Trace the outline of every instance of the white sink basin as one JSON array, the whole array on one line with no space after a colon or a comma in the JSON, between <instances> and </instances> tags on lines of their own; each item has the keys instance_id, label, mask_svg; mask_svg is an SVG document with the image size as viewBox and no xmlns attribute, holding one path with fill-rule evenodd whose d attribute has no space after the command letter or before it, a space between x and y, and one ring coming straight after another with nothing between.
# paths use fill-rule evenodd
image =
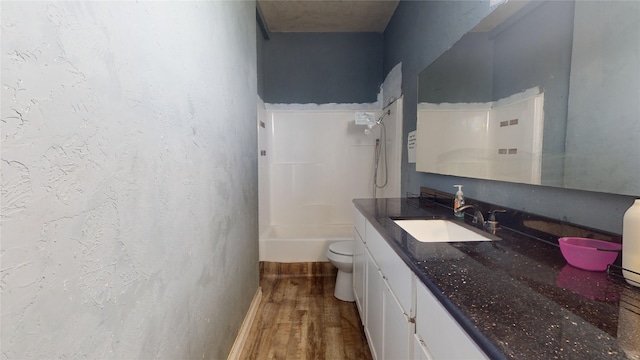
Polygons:
<instances>
[{"instance_id":1,"label":"white sink basin","mask_svg":"<svg viewBox=\"0 0 640 360\"><path fill-rule=\"evenodd\" d=\"M393 220L398 225L416 239L421 242L446 242L481 241L491 241L493 239L471 230L452 221L446 220Z\"/></svg>"}]
</instances>

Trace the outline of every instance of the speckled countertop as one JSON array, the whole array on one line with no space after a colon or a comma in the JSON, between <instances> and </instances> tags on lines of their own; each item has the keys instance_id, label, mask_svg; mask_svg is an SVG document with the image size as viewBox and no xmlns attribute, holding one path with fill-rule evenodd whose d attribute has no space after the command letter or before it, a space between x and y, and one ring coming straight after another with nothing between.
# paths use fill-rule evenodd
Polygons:
<instances>
[{"instance_id":1,"label":"speckled countertop","mask_svg":"<svg viewBox=\"0 0 640 360\"><path fill-rule=\"evenodd\" d=\"M616 269L606 272L591 272L578 269L566 263L558 246L544 240L537 234L531 236L515 226L510 230L505 223L496 233L500 240L489 242L423 243L416 240L393 222L392 218L402 217L407 218L452 217L450 208L432 203L419 205L418 201L405 199L356 199L354 204L381 234L416 275L434 294L486 353L493 358L530 359L633 359L640 355L640 290L625 283ZM537 218L530 221L541 222L545 220Z\"/></svg>"}]
</instances>

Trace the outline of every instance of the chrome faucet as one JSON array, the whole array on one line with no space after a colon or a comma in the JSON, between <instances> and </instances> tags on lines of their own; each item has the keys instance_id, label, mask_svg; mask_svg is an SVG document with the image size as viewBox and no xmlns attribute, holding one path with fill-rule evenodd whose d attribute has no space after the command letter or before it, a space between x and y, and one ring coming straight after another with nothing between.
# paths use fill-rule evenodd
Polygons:
<instances>
[{"instance_id":1,"label":"chrome faucet","mask_svg":"<svg viewBox=\"0 0 640 360\"><path fill-rule=\"evenodd\" d=\"M467 209L471 208L475 210L475 211L472 223L481 225L483 229L492 233L493 235L499 229L498 222L495 217L495 213L500 212L506 212L506 210L498 209L489 211L490 216L488 221L485 221L482 211L476 206L471 204L467 204L458 208L455 212L462 212Z\"/></svg>"},{"instance_id":2,"label":"chrome faucet","mask_svg":"<svg viewBox=\"0 0 640 360\"><path fill-rule=\"evenodd\" d=\"M481 219L479 223L483 225L484 227L485 222L484 217L482 212L479 208L474 205L470 204L467 204L456 209L455 212L457 213L464 212L464 210L471 208L475 210L474 218L473 219L472 223L474 224L478 224L478 218Z\"/></svg>"}]
</instances>

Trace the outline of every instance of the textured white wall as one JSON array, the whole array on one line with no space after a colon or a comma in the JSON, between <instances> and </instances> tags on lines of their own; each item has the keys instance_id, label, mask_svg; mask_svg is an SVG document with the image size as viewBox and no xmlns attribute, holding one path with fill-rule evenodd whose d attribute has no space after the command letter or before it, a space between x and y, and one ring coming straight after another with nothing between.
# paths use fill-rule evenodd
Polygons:
<instances>
[{"instance_id":1,"label":"textured white wall","mask_svg":"<svg viewBox=\"0 0 640 360\"><path fill-rule=\"evenodd\" d=\"M225 358L258 285L258 216L257 187L255 3L250 1L206 2L2 2L2 125L1 331L2 358Z\"/></svg>"}]
</instances>

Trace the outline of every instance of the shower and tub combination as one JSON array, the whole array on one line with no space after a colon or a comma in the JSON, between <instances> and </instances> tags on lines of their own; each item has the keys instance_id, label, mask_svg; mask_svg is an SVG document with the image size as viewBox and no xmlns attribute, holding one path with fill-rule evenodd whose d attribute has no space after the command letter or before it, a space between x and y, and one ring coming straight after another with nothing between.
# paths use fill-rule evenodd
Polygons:
<instances>
[{"instance_id":1,"label":"shower and tub combination","mask_svg":"<svg viewBox=\"0 0 640 360\"><path fill-rule=\"evenodd\" d=\"M361 109L292 109L284 108L259 110L259 167L260 229L259 252L261 261L276 262L326 262L330 243L353 240L353 211L352 198L400 197L400 175L402 108L402 97L381 110ZM370 126L356 125L356 114L368 113L371 120Z\"/></svg>"}]
</instances>

